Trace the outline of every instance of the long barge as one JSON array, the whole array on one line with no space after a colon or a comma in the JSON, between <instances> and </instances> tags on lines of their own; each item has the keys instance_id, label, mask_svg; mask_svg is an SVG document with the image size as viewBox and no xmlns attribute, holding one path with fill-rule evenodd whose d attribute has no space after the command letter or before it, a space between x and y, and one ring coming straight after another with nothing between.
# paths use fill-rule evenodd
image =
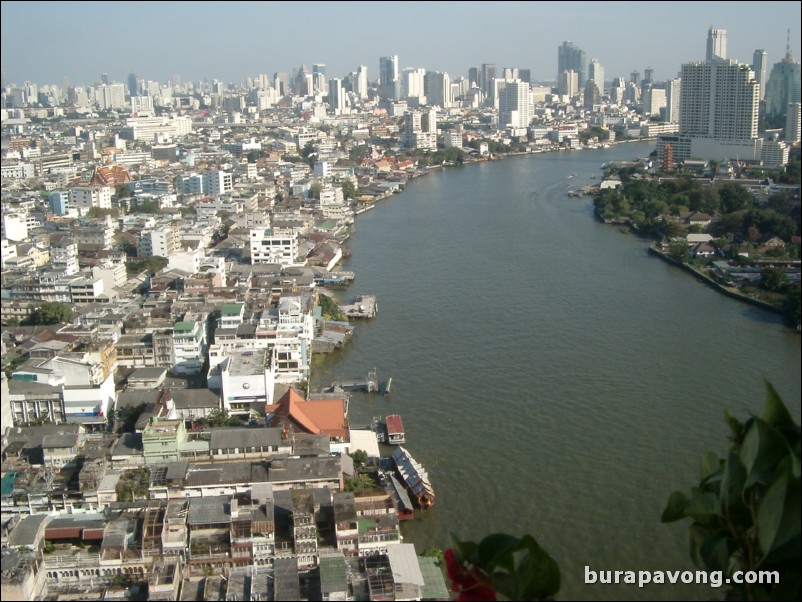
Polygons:
<instances>
[{"instance_id":1,"label":"long barge","mask_svg":"<svg viewBox=\"0 0 802 602\"><path fill-rule=\"evenodd\" d=\"M402 482L406 487L412 500L422 509L426 509L434 505L435 499L435 494L427 473L423 466L414 459L404 447L398 446L393 452L391 456L397 472Z\"/></svg>"}]
</instances>

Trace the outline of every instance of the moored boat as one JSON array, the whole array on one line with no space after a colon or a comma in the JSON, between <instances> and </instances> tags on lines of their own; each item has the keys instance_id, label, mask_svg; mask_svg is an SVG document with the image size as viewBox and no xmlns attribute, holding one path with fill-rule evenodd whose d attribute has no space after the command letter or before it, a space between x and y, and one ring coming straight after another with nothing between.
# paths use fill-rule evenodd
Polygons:
<instances>
[{"instance_id":1,"label":"moored boat","mask_svg":"<svg viewBox=\"0 0 802 602\"><path fill-rule=\"evenodd\" d=\"M400 415L388 415L385 421L387 437L387 443L394 445L400 445L405 443L405 434L403 424Z\"/></svg>"},{"instance_id":2,"label":"moored boat","mask_svg":"<svg viewBox=\"0 0 802 602\"><path fill-rule=\"evenodd\" d=\"M422 465L415 460L404 447L400 446L392 453L392 458L402 483L406 486L412 500L422 509L426 509L432 506L435 501L435 494L428 477L428 475Z\"/></svg>"}]
</instances>

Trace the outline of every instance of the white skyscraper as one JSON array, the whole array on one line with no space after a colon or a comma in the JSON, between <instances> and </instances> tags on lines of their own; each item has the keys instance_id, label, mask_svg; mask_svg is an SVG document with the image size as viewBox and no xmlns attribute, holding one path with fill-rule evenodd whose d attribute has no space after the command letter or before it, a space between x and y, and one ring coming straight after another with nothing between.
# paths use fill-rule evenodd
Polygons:
<instances>
[{"instance_id":1,"label":"white skyscraper","mask_svg":"<svg viewBox=\"0 0 802 602\"><path fill-rule=\"evenodd\" d=\"M719 62L699 62L682 65L681 74L680 125L680 132L685 135L724 139L751 139L757 137L759 96L758 83L749 65L741 65L734 61L721 61Z\"/></svg>"},{"instance_id":2,"label":"white skyscraper","mask_svg":"<svg viewBox=\"0 0 802 602\"><path fill-rule=\"evenodd\" d=\"M531 120L529 92L529 84L518 80L506 82L505 88L500 90L499 97L499 127L502 129L509 126L515 128L524 128L528 127Z\"/></svg>"},{"instance_id":3,"label":"white skyscraper","mask_svg":"<svg viewBox=\"0 0 802 602\"><path fill-rule=\"evenodd\" d=\"M727 59L726 46L726 30L720 29L716 29L711 27L708 32L706 55L706 61L711 61L715 58L723 59Z\"/></svg>"},{"instance_id":4,"label":"white skyscraper","mask_svg":"<svg viewBox=\"0 0 802 602\"><path fill-rule=\"evenodd\" d=\"M356 85L354 90L360 99L366 99L368 96L368 83L367 66L361 65L358 69L356 73Z\"/></svg>"},{"instance_id":5,"label":"white skyscraper","mask_svg":"<svg viewBox=\"0 0 802 602\"><path fill-rule=\"evenodd\" d=\"M692 157L718 161L739 158L745 160L760 160L761 140L757 137L758 127L759 85L750 66L731 60L714 60L684 64L681 69L679 134L661 136L657 144L658 160L661 161L666 145L671 145L674 159L683 160Z\"/></svg>"},{"instance_id":6,"label":"white skyscraper","mask_svg":"<svg viewBox=\"0 0 802 602\"><path fill-rule=\"evenodd\" d=\"M328 96L328 103L331 110L335 115L341 115L346 107L346 93L341 78L333 78L329 81Z\"/></svg>"},{"instance_id":7,"label":"white skyscraper","mask_svg":"<svg viewBox=\"0 0 802 602\"><path fill-rule=\"evenodd\" d=\"M680 113L681 79L678 77L667 82L666 87L666 112L665 121L675 123L679 123Z\"/></svg>"},{"instance_id":8,"label":"white skyscraper","mask_svg":"<svg viewBox=\"0 0 802 602\"><path fill-rule=\"evenodd\" d=\"M572 70L567 70L560 73L558 84L558 90L560 95L564 95L569 97L573 97L579 94L579 72Z\"/></svg>"},{"instance_id":9,"label":"white skyscraper","mask_svg":"<svg viewBox=\"0 0 802 602\"><path fill-rule=\"evenodd\" d=\"M767 78L767 55L766 50L758 49L754 51L753 57L752 68L755 74L755 76L760 86L760 100L763 100L765 95L765 89Z\"/></svg>"},{"instance_id":10,"label":"white skyscraper","mask_svg":"<svg viewBox=\"0 0 802 602\"><path fill-rule=\"evenodd\" d=\"M600 93L604 93L604 67L594 58L589 62L588 75L588 79L593 79Z\"/></svg>"},{"instance_id":11,"label":"white skyscraper","mask_svg":"<svg viewBox=\"0 0 802 602\"><path fill-rule=\"evenodd\" d=\"M424 86L425 70L421 68L407 68L403 70L401 79L402 85L402 98L419 98L424 96Z\"/></svg>"}]
</instances>

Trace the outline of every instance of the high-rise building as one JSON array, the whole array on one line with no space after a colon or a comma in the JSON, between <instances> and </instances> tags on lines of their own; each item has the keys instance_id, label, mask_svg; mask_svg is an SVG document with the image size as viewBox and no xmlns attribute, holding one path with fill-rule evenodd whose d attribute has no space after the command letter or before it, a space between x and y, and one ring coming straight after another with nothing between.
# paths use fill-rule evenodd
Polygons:
<instances>
[{"instance_id":1,"label":"high-rise building","mask_svg":"<svg viewBox=\"0 0 802 602\"><path fill-rule=\"evenodd\" d=\"M757 137L758 118L759 86L750 67L733 61L697 62L683 65L681 72L680 133L684 135L724 139L749 139Z\"/></svg>"},{"instance_id":2,"label":"high-rise building","mask_svg":"<svg viewBox=\"0 0 802 602\"><path fill-rule=\"evenodd\" d=\"M506 82L505 87L499 91L499 128L502 129L507 127L520 128L528 128L531 118L529 92L529 84L518 80Z\"/></svg>"},{"instance_id":3,"label":"high-rise building","mask_svg":"<svg viewBox=\"0 0 802 602\"><path fill-rule=\"evenodd\" d=\"M671 144L674 160L682 160L693 157L709 160L722 160L739 158L743 160L760 160L761 140L757 137L758 127L759 85L750 66L731 60L716 59L711 61L689 63L681 67L679 134L661 136L657 146L658 160L662 160L663 147L667 144Z\"/></svg>"},{"instance_id":4,"label":"high-rise building","mask_svg":"<svg viewBox=\"0 0 802 602\"><path fill-rule=\"evenodd\" d=\"M666 107L665 122L679 123L680 115L681 78L676 78L666 82Z\"/></svg>"},{"instance_id":5,"label":"high-rise building","mask_svg":"<svg viewBox=\"0 0 802 602\"><path fill-rule=\"evenodd\" d=\"M325 64L313 64L312 70L313 90L316 93L321 93L325 92L326 82L326 68Z\"/></svg>"},{"instance_id":6,"label":"high-rise building","mask_svg":"<svg viewBox=\"0 0 802 602\"><path fill-rule=\"evenodd\" d=\"M788 105L786 117L785 136L785 141L789 144L800 144L800 121L802 117L802 103L798 102L793 102Z\"/></svg>"},{"instance_id":7,"label":"high-rise building","mask_svg":"<svg viewBox=\"0 0 802 602\"><path fill-rule=\"evenodd\" d=\"M570 41L566 41L558 47L558 59L557 78L559 82L560 75L565 71L571 70L576 72L578 76L578 85L580 89L584 86L587 75L587 66L586 55L584 51L577 47Z\"/></svg>"},{"instance_id":8,"label":"high-rise building","mask_svg":"<svg viewBox=\"0 0 802 602\"><path fill-rule=\"evenodd\" d=\"M480 86L480 71L478 67L470 67L468 74L468 79L470 84Z\"/></svg>"},{"instance_id":9,"label":"high-rise building","mask_svg":"<svg viewBox=\"0 0 802 602\"><path fill-rule=\"evenodd\" d=\"M765 103L765 112L767 119L781 124L785 118L789 103L800 102L800 89L801 85L800 74L800 63L794 60L789 47L782 61L774 64L766 86Z\"/></svg>"},{"instance_id":10,"label":"high-rise building","mask_svg":"<svg viewBox=\"0 0 802 602\"><path fill-rule=\"evenodd\" d=\"M765 89L767 81L767 52L762 49L755 49L753 56L752 68L755 73L756 78L760 86L760 100L762 101L765 96Z\"/></svg>"},{"instance_id":11,"label":"high-rise building","mask_svg":"<svg viewBox=\"0 0 802 602\"><path fill-rule=\"evenodd\" d=\"M494 81L496 77L496 71L494 63L481 64L480 80L479 84L486 99L489 98L494 98L495 85Z\"/></svg>"},{"instance_id":12,"label":"high-rise building","mask_svg":"<svg viewBox=\"0 0 802 602\"><path fill-rule=\"evenodd\" d=\"M425 69L421 68L407 68L403 70L401 79L402 99L418 98L424 96L425 75L426 75Z\"/></svg>"},{"instance_id":13,"label":"high-rise building","mask_svg":"<svg viewBox=\"0 0 802 602\"><path fill-rule=\"evenodd\" d=\"M527 83L531 83L531 70L529 69L520 69L518 70L519 74L519 77L522 81Z\"/></svg>"},{"instance_id":14,"label":"high-rise building","mask_svg":"<svg viewBox=\"0 0 802 602\"><path fill-rule=\"evenodd\" d=\"M431 71L426 73L424 84L424 89L428 104L447 108L452 106L454 97L449 74L444 72L433 72Z\"/></svg>"},{"instance_id":15,"label":"high-rise building","mask_svg":"<svg viewBox=\"0 0 802 602\"><path fill-rule=\"evenodd\" d=\"M343 81L339 78L333 78L329 81L328 94L328 103L331 110L335 115L341 114L344 110L346 106L346 96L345 89L343 85Z\"/></svg>"},{"instance_id":16,"label":"high-rise building","mask_svg":"<svg viewBox=\"0 0 802 602\"><path fill-rule=\"evenodd\" d=\"M356 72L356 76L354 92L362 99L366 99L368 96L368 83L367 66L361 65Z\"/></svg>"},{"instance_id":17,"label":"high-rise building","mask_svg":"<svg viewBox=\"0 0 802 602\"><path fill-rule=\"evenodd\" d=\"M139 89L138 80L136 74L132 72L128 76L128 90L129 96L135 96L139 95Z\"/></svg>"},{"instance_id":18,"label":"high-rise building","mask_svg":"<svg viewBox=\"0 0 802 602\"><path fill-rule=\"evenodd\" d=\"M398 55L380 57L379 66L379 95L384 99L398 99L400 93L399 86L400 82L399 78L398 59Z\"/></svg>"},{"instance_id":19,"label":"high-rise building","mask_svg":"<svg viewBox=\"0 0 802 602\"><path fill-rule=\"evenodd\" d=\"M706 52L706 61L711 61L715 59L727 59L727 52L726 30L722 29L716 29L711 27L708 32Z\"/></svg>"},{"instance_id":20,"label":"high-rise building","mask_svg":"<svg viewBox=\"0 0 802 602\"><path fill-rule=\"evenodd\" d=\"M586 109L591 110L601 102L601 93L593 78L588 78L585 86L584 93L583 104Z\"/></svg>"},{"instance_id":21,"label":"high-rise building","mask_svg":"<svg viewBox=\"0 0 802 602\"><path fill-rule=\"evenodd\" d=\"M579 86L579 74L573 70L566 70L561 72L558 79L558 94L566 96L573 97L579 94L580 87Z\"/></svg>"},{"instance_id":22,"label":"high-rise building","mask_svg":"<svg viewBox=\"0 0 802 602\"><path fill-rule=\"evenodd\" d=\"M604 93L604 69L597 59L593 58L589 63L588 74L588 79L592 79L596 85L600 93Z\"/></svg>"}]
</instances>

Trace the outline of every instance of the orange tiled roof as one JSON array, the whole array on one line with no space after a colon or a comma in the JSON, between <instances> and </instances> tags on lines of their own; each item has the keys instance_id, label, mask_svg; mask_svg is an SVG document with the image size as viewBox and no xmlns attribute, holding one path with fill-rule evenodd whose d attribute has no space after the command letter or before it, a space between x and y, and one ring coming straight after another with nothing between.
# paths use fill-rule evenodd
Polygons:
<instances>
[{"instance_id":1,"label":"orange tiled roof","mask_svg":"<svg viewBox=\"0 0 802 602\"><path fill-rule=\"evenodd\" d=\"M276 403L266 406L266 413L275 413L275 417L272 422L274 427L289 422L308 434L325 434L332 438L343 437L347 436L348 432L345 422L345 405L343 399L332 399L308 401L302 398L294 389L290 388L286 394Z\"/></svg>"},{"instance_id":2,"label":"orange tiled roof","mask_svg":"<svg viewBox=\"0 0 802 602\"><path fill-rule=\"evenodd\" d=\"M95 168L91 181L91 185L96 186L109 186L116 187L132 180L130 175L125 168L119 165L112 165L110 166L104 166L99 168Z\"/></svg>"}]
</instances>

